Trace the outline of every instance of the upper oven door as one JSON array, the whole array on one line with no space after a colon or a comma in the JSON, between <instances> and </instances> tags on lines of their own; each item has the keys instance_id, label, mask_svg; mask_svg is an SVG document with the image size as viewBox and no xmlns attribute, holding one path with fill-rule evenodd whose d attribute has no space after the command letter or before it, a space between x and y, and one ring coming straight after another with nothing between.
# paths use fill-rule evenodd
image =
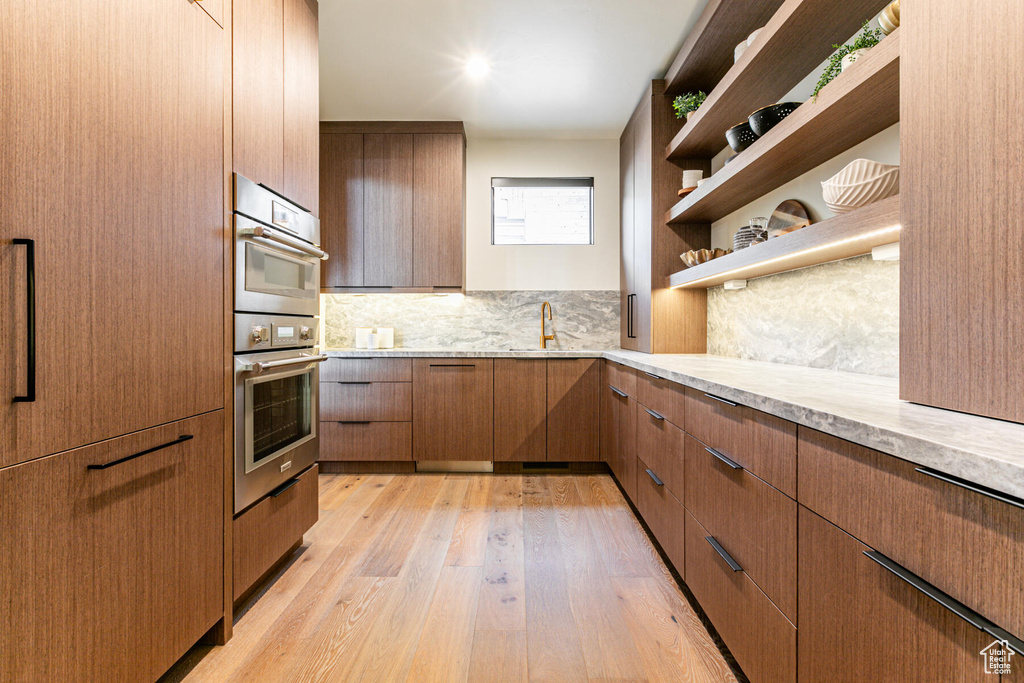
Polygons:
<instances>
[{"instance_id":1,"label":"upper oven door","mask_svg":"<svg viewBox=\"0 0 1024 683\"><path fill-rule=\"evenodd\" d=\"M289 244L294 238L277 234L271 229L236 213L235 218L236 245L235 310L239 311L314 316L319 312L318 297L320 282L320 251L314 247L296 240L296 247Z\"/></svg>"}]
</instances>

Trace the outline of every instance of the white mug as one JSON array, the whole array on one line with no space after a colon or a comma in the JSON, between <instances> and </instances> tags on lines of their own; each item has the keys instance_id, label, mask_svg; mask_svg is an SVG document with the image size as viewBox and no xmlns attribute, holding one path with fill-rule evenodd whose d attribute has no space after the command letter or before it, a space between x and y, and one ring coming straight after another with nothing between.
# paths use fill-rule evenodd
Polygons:
<instances>
[{"instance_id":1,"label":"white mug","mask_svg":"<svg viewBox=\"0 0 1024 683\"><path fill-rule=\"evenodd\" d=\"M367 349L375 350L379 348L380 336L376 333L369 333L367 340Z\"/></svg>"},{"instance_id":2,"label":"white mug","mask_svg":"<svg viewBox=\"0 0 1024 683\"><path fill-rule=\"evenodd\" d=\"M368 348L368 337L373 332L373 328L363 327L356 327L356 343L355 345L357 349L363 349Z\"/></svg>"},{"instance_id":3,"label":"white mug","mask_svg":"<svg viewBox=\"0 0 1024 683\"><path fill-rule=\"evenodd\" d=\"M379 345L381 349L394 349L394 328L390 328L380 327L377 331L379 338Z\"/></svg>"},{"instance_id":4,"label":"white mug","mask_svg":"<svg viewBox=\"0 0 1024 683\"><path fill-rule=\"evenodd\" d=\"M685 170L683 173L683 178L682 185L683 189L689 189L695 187L697 187L700 181L703 177L703 170Z\"/></svg>"}]
</instances>

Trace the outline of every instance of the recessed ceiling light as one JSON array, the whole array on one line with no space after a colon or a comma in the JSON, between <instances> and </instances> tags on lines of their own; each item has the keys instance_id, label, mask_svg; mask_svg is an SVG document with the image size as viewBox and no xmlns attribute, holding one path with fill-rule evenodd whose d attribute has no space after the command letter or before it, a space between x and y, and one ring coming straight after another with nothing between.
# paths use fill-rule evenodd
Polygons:
<instances>
[{"instance_id":1,"label":"recessed ceiling light","mask_svg":"<svg viewBox=\"0 0 1024 683\"><path fill-rule=\"evenodd\" d=\"M486 59L481 56L473 56L466 61L465 68L466 74L472 81L479 81L486 77L490 71L490 66Z\"/></svg>"}]
</instances>

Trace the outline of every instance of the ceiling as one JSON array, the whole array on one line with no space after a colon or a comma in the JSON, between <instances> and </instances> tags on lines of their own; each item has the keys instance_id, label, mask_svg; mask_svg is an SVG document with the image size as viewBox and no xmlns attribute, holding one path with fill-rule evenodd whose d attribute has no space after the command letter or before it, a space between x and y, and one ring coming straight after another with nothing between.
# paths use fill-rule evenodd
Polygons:
<instances>
[{"instance_id":1,"label":"ceiling","mask_svg":"<svg viewBox=\"0 0 1024 683\"><path fill-rule=\"evenodd\" d=\"M495 138L617 138L651 78L661 77L708 0L330 0L319 0L321 120L464 120L470 137ZM478 54L490 63L491 72L477 83L466 74L465 62Z\"/></svg>"}]
</instances>

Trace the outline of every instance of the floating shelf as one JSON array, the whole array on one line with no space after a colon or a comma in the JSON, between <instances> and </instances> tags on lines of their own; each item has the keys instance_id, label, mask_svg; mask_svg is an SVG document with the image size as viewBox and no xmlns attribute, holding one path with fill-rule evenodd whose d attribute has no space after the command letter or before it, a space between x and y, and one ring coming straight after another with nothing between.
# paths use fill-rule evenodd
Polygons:
<instances>
[{"instance_id":1,"label":"floating shelf","mask_svg":"<svg viewBox=\"0 0 1024 683\"><path fill-rule=\"evenodd\" d=\"M896 196L730 254L671 275L668 284L673 288L693 288L704 289L720 285L729 280L756 278L870 253L874 247L899 241L900 231L900 198Z\"/></svg>"},{"instance_id":2,"label":"floating shelf","mask_svg":"<svg viewBox=\"0 0 1024 683\"><path fill-rule=\"evenodd\" d=\"M729 70L710 93L706 101L674 138L666 150L668 160L691 158L712 158L726 146L725 131L746 120L749 114L763 106L774 104L835 51L833 45L844 41L861 27L865 20L880 12L889 0L845 0L841 12L837 11L834 2L818 0L791 0L784 3L768 22L755 42Z\"/></svg>"},{"instance_id":3,"label":"floating shelf","mask_svg":"<svg viewBox=\"0 0 1024 683\"><path fill-rule=\"evenodd\" d=\"M741 0L710 0L677 54L665 77L667 94L674 96L689 90L711 91L733 64L733 49L755 30L765 25L782 4L784 0L759 0L755 2L745 2Z\"/></svg>"},{"instance_id":4,"label":"floating shelf","mask_svg":"<svg viewBox=\"0 0 1024 683\"><path fill-rule=\"evenodd\" d=\"M806 103L666 213L665 222L669 224L711 223L724 217L891 126L899 121L899 57L900 33L898 28L821 91L816 101Z\"/></svg>"}]
</instances>

